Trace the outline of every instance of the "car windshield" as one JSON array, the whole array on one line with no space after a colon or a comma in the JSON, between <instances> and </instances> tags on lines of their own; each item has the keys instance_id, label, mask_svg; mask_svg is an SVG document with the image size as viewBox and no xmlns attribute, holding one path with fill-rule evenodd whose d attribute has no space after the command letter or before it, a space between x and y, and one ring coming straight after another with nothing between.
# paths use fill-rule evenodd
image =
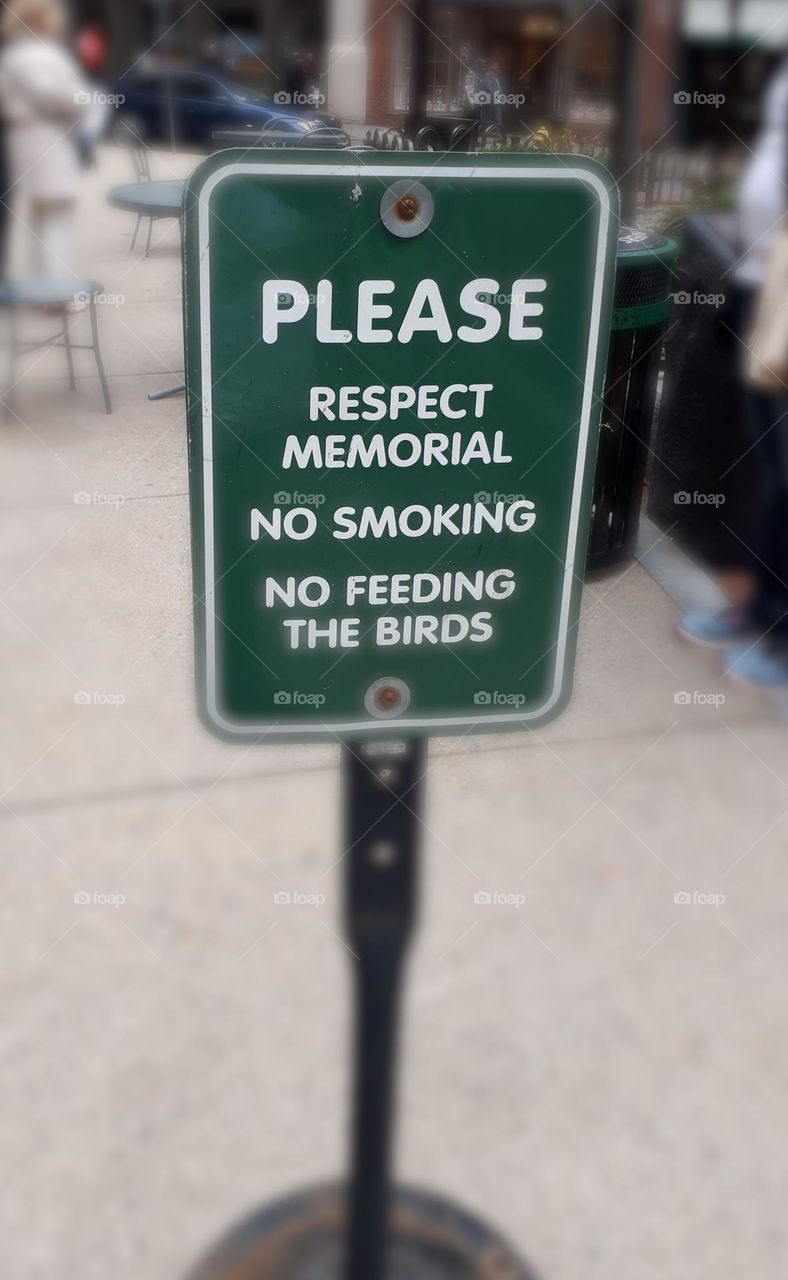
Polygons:
<instances>
[{"instance_id":1,"label":"car windshield","mask_svg":"<svg viewBox=\"0 0 788 1280\"><path fill-rule=\"evenodd\" d=\"M241 102L259 104L270 104L270 98L249 86L244 84L232 82L225 82L223 86L230 94Z\"/></svg>"}]
</instances>

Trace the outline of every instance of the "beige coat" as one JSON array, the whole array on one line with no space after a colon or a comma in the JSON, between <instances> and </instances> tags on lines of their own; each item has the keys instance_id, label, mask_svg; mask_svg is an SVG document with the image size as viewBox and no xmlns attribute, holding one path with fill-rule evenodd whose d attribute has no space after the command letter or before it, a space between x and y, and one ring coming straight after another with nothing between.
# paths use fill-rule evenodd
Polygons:
<instances>
[{"instance_id":1,"label":"beige coat","mask_svg":"<svg viewBox=\"0 0 788 1280\"><path fill-rule=\"evenodd\" d=\"M67 51L57 44L30 37L11 41L0 55L0 112L5 122L10 194L14 202L74 200L77 194L80 166L75 137L81 119L90 109L92 93Z\"/></svg>"}]
</instances>

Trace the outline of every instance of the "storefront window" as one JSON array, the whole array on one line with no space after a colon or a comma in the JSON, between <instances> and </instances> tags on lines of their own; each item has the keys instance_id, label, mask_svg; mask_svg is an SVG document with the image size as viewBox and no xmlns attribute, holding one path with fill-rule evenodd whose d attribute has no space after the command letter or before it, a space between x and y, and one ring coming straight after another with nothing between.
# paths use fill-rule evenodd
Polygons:
<instances>
[{"instance_id":1,"label":"storefront window","mask_svg":"<svg viewBox=\"0 0 788 1280\"><path fill-rule=\"evenodd\" d=\"M413 39L412 25L413 21L410 12L398 8L394 15L394 50L392 108L396 112L406 113L410 107L410 97Z\"/></svg>"}]
</instances>

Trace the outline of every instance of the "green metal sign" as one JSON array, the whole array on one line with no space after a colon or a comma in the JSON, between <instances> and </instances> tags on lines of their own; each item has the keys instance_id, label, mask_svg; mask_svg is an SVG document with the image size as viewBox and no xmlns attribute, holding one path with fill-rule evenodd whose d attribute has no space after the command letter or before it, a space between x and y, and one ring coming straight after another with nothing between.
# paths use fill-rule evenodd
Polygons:
<instances>
[{"instance_id":1,"label":"green metal sign","mask_svg":"<svg viewBox=\"0 0 788 1280\"><path fill-rule=\"evenodd\" d=\"M529 728L555 715L569 698L610 308L617 216L616 190L607 172L583 157L274 151L221 153L200 166L187 187L185 242L186 338L199 704L210 728L229 738L390 736Z\"/></svg>"}]
</instances>

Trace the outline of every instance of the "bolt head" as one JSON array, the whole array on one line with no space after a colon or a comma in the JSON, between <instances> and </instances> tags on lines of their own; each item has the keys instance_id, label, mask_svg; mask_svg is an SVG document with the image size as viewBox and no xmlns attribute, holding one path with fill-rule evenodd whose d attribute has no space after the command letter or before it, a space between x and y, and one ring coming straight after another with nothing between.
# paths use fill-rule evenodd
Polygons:
<instances>
[{"instance_id":1,"label":"bolt head","mask_svg":"<svg viewBox=\"0 0 788 1280\"><path fill-rule=\"evenodd\" d=\"M414 196L411 195L402 197L396 202L395 209L396 214L399 219L404 222L411 222L418 215L419 209L419 204L417 200Z\"/></svg>"}]
</instances>

